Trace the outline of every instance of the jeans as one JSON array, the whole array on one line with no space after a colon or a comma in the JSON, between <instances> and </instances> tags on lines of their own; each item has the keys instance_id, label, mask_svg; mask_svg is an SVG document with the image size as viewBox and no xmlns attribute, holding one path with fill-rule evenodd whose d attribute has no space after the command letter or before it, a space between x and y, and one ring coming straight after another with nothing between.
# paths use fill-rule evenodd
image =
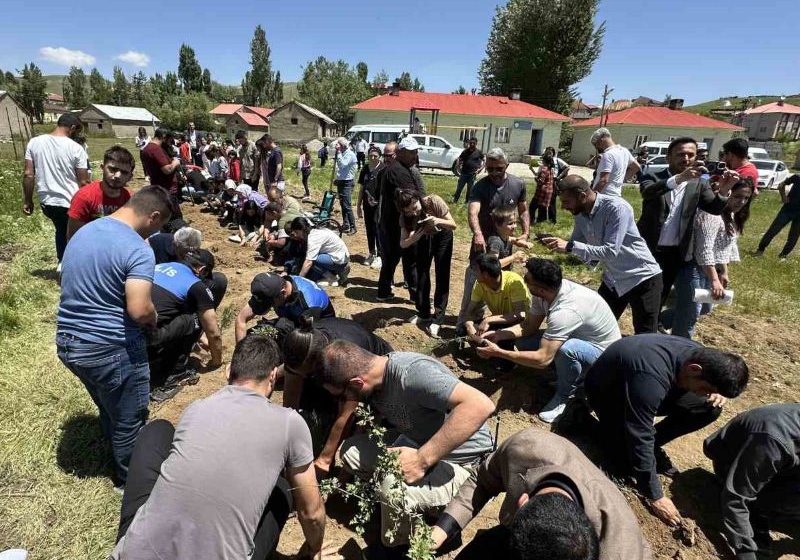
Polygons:
<instances>
[{"instance_id":1,"label":"jeans","mask_svg":"<svg viewBox=\"0 0 800 560\"><path fill-rule=\"evenodd\" d=\"M631 308L633 324L635 334L654 333L658 332L658 320L661 304L662 282L662 275L661 273L646 279L622 296L618 295L615 290L609 287L603 282L597 292L608 304L618 320L629 304Z\"/></svg>"},{"instance_id":2,"label":"jeans","mask_svg":"<svg viewBox=\"0 0 800 560\"><path fill-rule=\"evenodd\" d=\"M556 394L563 402L573 396L578 385L582 382L585 373L604 351L589 342L572 338L562 344L553 360L557 378ZM541 344L542 335L521 337L514 342L518 350L525 351L538 350Z\"/></svg>"},{"instance_id":3,"label":"jeans","mask_svg":"<svg viewBox=\"0 0 800 560\"><path fill-rule=\"evenodd\" d=\"M58 262L62 261L63 256L67 242L68 212L69 208L60 206L46 205L41 205L42 213L52 221L55 227L55 243Z\"/></svg>"},{"instance_id":4,"label":"jeans","mask_svg":"<svg viewBox=\"0 0 800 560\"><path fill-rule=\"evenodd\" d=\"M365 200L362 205L365 226L369 255L377 255L380 250L378 240L378 236L376 216L377 207L369 205Z\"/></svg>"},{"instance_id":5,"label":"jeans","mask_svg":"<svg viewBox=\"0 0 800 560\"><path fill-rule=\"evenodd\" d=\"M127 346L89 342L67 333L59 332L56 337L58 357L66 367L81 380L98 409L103 433L111 442L116 482L124 483L127 477L129 461L137 435L145 423L148 415L149 389L149 372L148 359L144 337L128 342Z\"/></svg>"},{"instance_id":6,"label":"jeans","mask_svg":"<svg viewBox=\"0 0 800 560\"><path fill-rule=\"evenodd\" d=\"M117 542L125 535L139 508L147 502L159 476L161 465L169 456L175 430L170 421L159 419L150 423L142 429L131 458L130 473L123 496L117 538ZM291 495L287 481L279 477L268 501L253 539L254 543L254 550L249 560L266 560L277 546L280 533L293 507Z\"/></svg>"},{"instance_id":7,"label":"jeans","mask_svg":"<svg viewBox=\"0 0 800 560\"><path fill-rule=\"evenodd\" d=\"M342 215L343 227L344 231L355 229L356 221L352 209L352 193L354 184L354 180L337 180L333 182L336 185L340 203Z\"/></svg>"},{"instance_id":8,"label":"jeans","mask_svg":"<svg viewBox=\"0 0 800 560\"><path fill-rule=\"evenodd\" d=\"M301 171L302 182L304 189L304 193L305 197L310 196L310 192L308 182L311 172L311 168L310 167L306 168L302 168Z\"/></svg>"},{"instance_id":9,"label":"jeans","mask_svg":"<svg viewBox=\"0 0 800 560\"><path fill-rule=\"evenodd\" d=\"M435 266L435 277L436 285L434 295L434 309L433 322L440 325L444 322L449 296L450 274L453 249L453 231L441 231L431 236L425 236L416 243L417 257L417 297L415 302L418 315L421 319L426 320L431 318L430 302L431 282L431 265Z\"/></svg>"},{"instance_id":10,"label":"jeans","mask_svg":"<svg viewBox=\"0 0 800 560\"><path fill-rule=\"evenodd\" d=\"M457 183L456 190L454 195L453 202L458 202L460 195L465 185L467 186L467 190L465 194L465 202L468 202L470 193L473 186L476 178L476 174L472 174L462 173L459 177Z\"/></svg>"},{"instance_id":11,"label":"jeans","mask_svg":"<svg viewBox=\"0 0 800 560\"><path fill-rule=\"evenodd\" d=\"M758 250L763 252L768 246L776 235L780 233L782 229L791 224L790 230L785 244L780 254L781 257L788 256L794 249L800 236L800 210L793 210L784 205L780 210L759 243Z\"/></svg>"},{"instance_id":12,"label":"jeans","mask_svg":"<svg viewBox=\"0 0 800 560\"><path fill-rule=\"evenodd\" d=\"M342 264L335 263L329 254L320 253L314 261L310 269L307 274L307 279L317 282L323 279L328 275L339 275L349 265L349 261ZM296 264L298 260L290 259L285 262L287 269L292 271L292 274L296 274L301 269Z\"/></svg>"},{"instance_id":13,"label":"jeans","mask_svg":"<svg viewBox=\"0 0 800 560\"><path fill-rule=\"evenodd\" d=\"M674 283L675 290L674 307L664 311L661 316L661 320L664 327L671 330L672 335L692 339L699 314L698 306L694 301L694 290L705 286L705 275L693 260L685 263L679 270Z\"/></svg>"}]
</instances>

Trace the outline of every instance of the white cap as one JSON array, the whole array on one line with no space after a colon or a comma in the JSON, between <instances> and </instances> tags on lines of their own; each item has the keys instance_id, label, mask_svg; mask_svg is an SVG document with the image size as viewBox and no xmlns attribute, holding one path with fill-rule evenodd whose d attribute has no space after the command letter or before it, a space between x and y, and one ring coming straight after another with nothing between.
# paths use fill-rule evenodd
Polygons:
<instances>
[{"instance_id":1,"label":"white cap","mask_svg":"<svg viewBox=\"0 0 800 560\"><path fill-rule=\"evenodd\" d=\"M405 150L414 151L419 149L419 145L417 141L414 137L410 136L405 136L400 142L398 146L400 150Z\"/></svg>"},{"instance_id":2,"label":"white cap","mask_svg":"<svg viewBox=\"0 0 800 560\"><path fill-rule=\"evenodd\" d=\"M237 186L235 181L232 179L227 179L224 184L226 190L227 189L236 189Z\"/></svg>"}]
</instances>

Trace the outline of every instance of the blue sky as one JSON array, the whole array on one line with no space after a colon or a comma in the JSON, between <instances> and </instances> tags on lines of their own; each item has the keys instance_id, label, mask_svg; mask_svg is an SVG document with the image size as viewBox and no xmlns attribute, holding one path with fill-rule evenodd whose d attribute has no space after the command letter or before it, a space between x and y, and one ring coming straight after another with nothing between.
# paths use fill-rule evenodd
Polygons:
<instances>
[{"instance_id":1,"label":"blue sky","mask_svg":"<svg viewBox=\"0 0 800 560\"><path fill-rule=\"evenodd\" d=\"M477 87L477 70L484 53L495 5L493 0L413 0L324 2L312 0L302 2L238 0L234 2L140 0L129 2L40 0L32 10L30 1L4 0L4 27L0 37L0 69L15 69L32 60L47 73L66 73L69 61L79 60L87 70L96 65L107 77L118 63L130 74L141 68L148 74L176 69L179 44L186 41L194 48L202 65L209 68L215 81L238 84L249 65L249 42L256 24L264 25L272 51L273 68L280 70L285 82L298 79L306 62L319 56L369 64L370 75L384 68L392 79L404 69L420 77L428 91L448 92L463 84L466 88ZM641 0L602 0L597 21L606 21L607 31L603 51L590 76L577 85L584 101L600 103L604 82L616 89L611 96L618 99L644 95L661 99L666 93L694 103L725 95L800 93L800 43L797 32L798 0L772 0L760 3L742 0Z\"/></svg>"}]
</instances>

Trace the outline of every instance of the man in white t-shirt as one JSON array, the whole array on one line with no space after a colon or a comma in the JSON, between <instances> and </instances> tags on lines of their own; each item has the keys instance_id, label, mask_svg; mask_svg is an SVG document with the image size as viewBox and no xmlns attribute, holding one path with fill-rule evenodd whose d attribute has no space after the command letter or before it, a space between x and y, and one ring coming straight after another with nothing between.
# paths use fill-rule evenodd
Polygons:
<instances>
[{"instance_id":1,"label":"man in white t-shirt","mask_svg":"<svg viewBox=\"0 0 800 560\"><path fill-rule=\"evenodd\" d=\"M641 168L637 161L627 149L620 145L614 143L609 130L605 128L600 128L594 132L591 138L591 142L600 155L600 160L597 166L593 187L596 192L614 196L621 196L623 183L629 181Z\"/></svg>"},{"instance_id":2,"label":"man in white t-shirt","mask_svg":"<svg viewBox=\"0 0 800 560\"><path fill-rule=\"evenodd\" d=\"M533 257L526 264L525 281L532 296L532 304L525 323L485 335L486 345L478 348L477 353L483 357L500 357L524 366L540 369L546 368L552 363L555 368L557 379L556 395L540 410L539 417L550 424L564 412L567 401L571 398L586 372L607 347L621 338L617 321L610 307L597 292L568 280L563 280L560 265L554 261ZM496 345L497 341L515 339L516 350L505 350ZM547 327L542 335L537 335L540 325L546 321Z\"/></svg>"},{"instance_id":3,"label":"man in white t-shirt","mask_svg":"<svg viewBox=\"0 0 800 560\"><path fill-rule=\"evenodd\" d=\"M66 113L59 118L55 130L51 133L34 137L28 143L25 155L25 165L23 181L23 214L30 216L34 212L33 194L35 185L38 194L42 211L55 225L55 242L59 268L67 241L68 212L72 198L79 188L89 183L88 164L86 150L73 139L82 131L82 123L76 114Z\"/></svg>"},{"instance_id":4,"label":"man in white t-shirt","mask_svg":"<svg viewBox=\"0 0 800 560\"><path fill-rule=\"evenodd\" d=\"M348 279L350 270L350 256L347 247L341 238L332 230L325 228L313 228L307 219L303 217L297 217L288 226L290 238L296 243L305 246L305 254L303 263L296 274L316 282L321 287L345 285ZM295 261L287 261L286 265L288 270L296 269Z\"/></svg>"}]
</instances>

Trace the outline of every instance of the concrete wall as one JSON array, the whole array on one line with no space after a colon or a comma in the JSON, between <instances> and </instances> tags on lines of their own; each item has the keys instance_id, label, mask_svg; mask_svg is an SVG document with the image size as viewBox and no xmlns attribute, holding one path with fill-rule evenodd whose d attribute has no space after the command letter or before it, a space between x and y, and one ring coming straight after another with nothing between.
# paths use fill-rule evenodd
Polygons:
<instances>
[{"instance_id":1,"label":"concrete wall","mask_svg":"<svg viewBox=\"0 0 800 560\"><path fill-rule=\"evenodd\" d=\"M323 137L322 129L319 118L309 113L295 104L291 103L276 110L270 114L270 125L271 135L281 143L297 145L306 143L314 139L319 139ZM293 124L292 119L296 119L296 124Z\"/></svg>"},{"instance_id":2,"label":"concrete wall","mask_svg":"<svg viewBox=\"0 0 800 560\"><path fill-rule=\"evenodd\" d=\"M233 138L238 131L241 130L245 131L249 140L253 142L257 141L262 136L270 131L269 127L253 127L244 122L238 114L234 114L225 121L226 133L228 137Z\"/></svg>"},{"instance_id":3,"label":"concrete wall","mask_svg":"<svg viewBox=\"0 0 800 560\"><path fill-rule=\"evenodd\" d=\"M648 135L647 141L669 141L670 137L690 136L700 142L710 142L709 149L711 154L715 157L722 144L733 137L737 131L725 129L701 128L680 128L640 125L612 125L606 126L610 131L615 142L627 148L633 148L638 135ZM597 127L575 127L570 158L570 163L584 166L596 151L590 143L590 137Z\"/></svg>"},{"instance_id":4,"label":"concrete wall","mask_svg":"<svg viewBox=\"0 0 800 560\"><path fill-rule=\"evenodd\" d=\"M539 119L520 119L484 116L449 114L439 114L439 128L435 135L443 137L457 147L463 147L463 142L460 138L461 130L468 128L480 128L492 126L490 138L489 130L477 132L477 140L484 151L494 147L500 147L506 152L510 160L518 162L530 153L531 138L533 129L542 130L541 150L538 155L548 146L558 147L562 128L562 122ZM409 113L398 111L355 110L354 125L384 124L408 125ZM499 127L507 127L509 131L508 142L497 142L497 131ZM428 128L428 133L432 134L430 123L430 113L420 112L418 117ZM514 128L515 121L531 123L531 129L522 129Z\"/></svg>"},{"instance_id":5,"label":"concrete wall","mask_svg":"<svg viewBox=\"0 0 800 560\"><path fill-rule=\"evenodd\" d=\"M26 124L29 128L28 116L16 103L9 95L5 95L0 102L0 138L9 139L12 135L16 138L26 137L33 131L28 131Z\"/></svg>"},{"instance_id":6,"label":"concrete wall","mask_svg":"<svg viewBox=\"0 0 800 560\"><path fill-rule=\"evenodd\" d=\"M742 126L746 128L747 137L752 140L759 141L766 141L774 139L778 133L778 126L785 114L786 113L767 113L763 114L753 114L745 115ZM794 134L795 139L800 138L800 115L796 114L790 114L785 129L780 132L784 133Z\"/></svg>"}]
</instances>

